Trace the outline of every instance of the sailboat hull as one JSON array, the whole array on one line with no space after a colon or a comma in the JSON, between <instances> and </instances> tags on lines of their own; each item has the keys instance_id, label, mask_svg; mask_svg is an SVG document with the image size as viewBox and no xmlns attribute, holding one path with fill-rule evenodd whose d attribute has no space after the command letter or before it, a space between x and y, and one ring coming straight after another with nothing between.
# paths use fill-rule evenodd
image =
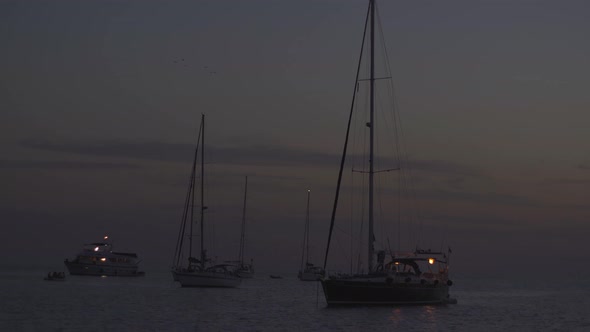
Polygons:
<instances>
[{"instance_id":1,"label":"sailboat hull","mask_svg":"<svg viewBox=\"0 0 590 332\"><path fill-rule=\"evenodd\" d=\"M216 287L229 288L238 287L241 282L241 278L233 274L202 271L182 272L176 271L172 271L173 278L180 283L182 287Z\"/></svg>"},{"instance_id":2,"label":"sailboat hull","mask_svg":"<svg viewBox=\"0 0 590 332\"><path fill-rule=\"evenodd\" d=\"M348 279L325 279L321 280L326 300L329 305L403 305L416 304L443 304L447 302L449 297L449 289L447 285L443 284L400 283L388 282L384 277L379 278L364 278L360 280L352 278Z\"/></svg>"}]
</instances>

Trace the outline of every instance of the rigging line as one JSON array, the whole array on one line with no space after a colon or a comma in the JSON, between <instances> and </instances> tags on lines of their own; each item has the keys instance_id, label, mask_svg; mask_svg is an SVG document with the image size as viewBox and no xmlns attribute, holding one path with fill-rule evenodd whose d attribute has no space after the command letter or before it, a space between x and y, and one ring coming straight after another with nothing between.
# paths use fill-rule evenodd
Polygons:
<instances>
[{"instance_id":1,"label":"rigging line","mask_svg":"<svg viewBox=\"0 0 590 332\"><path fill-rule=\"evenodd\" d=\"M350 177L350 190L348 191L348 195L350 210L350 260L351 276L355 268L355 264L358 269L358 264L354 263L356 258L361 247L355 248L357 240L355 236L355 221L358 222L356 219L356 210L357 206L355 203L355 187L357 178L351 174ZM361 84L357 81L357 92L358 96L355 102L355 109L352 128L353 130L351 146L353 147L353 151L357 151L356 147L359 145L358 141L362 141L364 130L364 128L359 128L358 123L365 121L364 120L364 115L357 110L362 110L363 96L364 90L361 91ZM362 154L355 153L351 154L352 164L353 169L356 164L360 162L360 167L364 168L364 160ZM360 178L362 184L362 177L361 179Z\"/></svg>"},{"instance_id":2,"label":"rigging line","mask_svg":"<svg viewBox=\"0 0 590 332\"><path fill-rule=\"evenodd\" d=\"M306 222L304 229L304 231L301 250L302 254L301 255L301 261L300 270L303 271L304 271L304 259L305 255L306 239L307 232L308 232L307 224Z\"/></svg>"},{"instance_id":3,"label":"rigging line","mask_svg":"<svg viewBox=\"0 0 590 332\"><path fill-rule=\"evenodd\" d=\"M244 250L245 236L246 214L247 193L248 183L248 176L246 176L245 179L244 200L242 218L242 223L241 236L240 243L239 260L241 265L245 264L244 263Z\"/></svg>"},{"instance_id":4,"label":"rigging line","mask_svg":"<svg viewBox=\"0 0 590 332\"><path fill-rule=\"evenodd\" d=\"M349 205L350 207L350 216L349 214L350 222L350 237L349 235L350 241L350 274L353 275L355 251L354 244L354 234L353 230L354 224L354 209L355 205L351 203L353 203L353 192L352 189L349 193L349 197L350 201ZM354 177L350 175L350 184L351 184L350 188L354 188Z\"/></svg>"},{"instance_id":5,"label":"rigging line","mask_svg":"<svg viewBox=\"0 0 590 332\"><path fill-rule=\"evenodd\" d=\"M206 261L204 245L204 214L205 206L204 199L205 177L204 167L205 137L205 114L201 113L201 165L201 170L200 205L200 249L201 267L204 268ZM191 223L191 236L192 234L192 221Z\"/></svg>"},{"instance_id":6,"label":"rigging line","mask_svg":"<svg viewBox=\"0 0 590 332\"><path fill-rule=\"evenodd\" d=\"M360 209L360 228L358 234L358 258L357 267L359 274L362 264L361 256L363 245L363 238L365 238L363 233L366 213L365 213L367 206L367 196L361 192L360 202L361 200ZM361 177L361 188L366 188L367 179L366 177ZM366 147L366 143L364 146Z\"/></svg>"},{"instance_id":7,"label":"rigging line","mask_svg":"<svg viewBox=\"0 0 590 332\"><path fill-rule=\"evenodd\" d=\"M183 212L180 226L178 235L176 247L174 255L173 264L174 266L178 266L180 262L180 256L182 249L184 239L184 235L186 227L186 223L188 207L190 203L190 194L192 186L192 172L189 178L189 186L187 190L187 193L185 197L185 202L183 208Z\"/></svg>"},{"instance_id":8,"label":"rigging line","mask_svg":"<svg viewBox=\"0 0 590 332\"><path fill-rule=\"evenodd\" d=\"M403 187L411 201L415 203L411 206L417 220L413 219L410 213L410 224L418 223L419 230L416 234L420 234L423 226L422 217L421 219L419 205L420 203L417 199L415 188L412 183L412 172L411 168L401 167L408 170L405 172L400 172L400 184L402 180L404 183ZM394 110L393 114L397 121L399 130L395 131L397 136L402 138L396 140L400 146L399 148L400 164L405 159L404 163L409 161L407 150L403 146L403 142L405 135L401 123L401 119L398 112L395 110L399 108L397 105L397 98L395 98L395 89L393 80L389 81L392 87L391 90L393 96L394 106L393 104ZM387 48L384 42L384 35L381 33L383 48L387 59L389 58ZM381 22L383 22L379 16L378 20L379 30L383 30ZM388 72L391 73L391 69L388 62L386 62ZM403 175L408 172L407 176Z\"/></svg>"},{"instance_id":9,"label":"rigging line","mask_svg":"<svg viewBox=\"0 0 590 332\"><path fill-rule=\"evenodd\" d=\"M362 139L362 143L360 144L361 150L360 156L362 169L367 169L368 159L368 134L366 128L367 119L371 116L369 115L370 94L364 94L364 104L362 110L365 111L358 116L363 120L355 122L360 128L359 134ZM360 220L358 233L357 246L357 273L361 273L362 263L362 257L364 245L363 246L365 220L367 205L367 194L361 190L358 202L360 202L358 215ZM360 188L368 188L368 178L364 176L360 176ZM371 69L369 63L365 63L366 69L367 70Z\"/></svg>"},{"instance_id":10,"label":"rigging line","mask_svg":"<svg viewBox=\"0 0 590 332\"><path fill-rule=\"evenodd\" d=\"M190 198L190 213L187 209L187 214L190 214L190 219L187 215L187 219L189 223L189 230L190 234L189 241L189 256L188 254L189 259L193 257L192 252L193 230L194 217L195 195L195 189L196 169L196 163L199 149L198 145L195 149L195 157L193 167L192 177L191 181ZM199 132L199 137L197 141L197 146L200 140L202 144L202 137L204 128L201 120L201 124Z\"/></svg>"},{"instance_id":11,"label":"rigging line","mask_svg":"<svg viewBox=\"0 0 590 332\"><path fill-rule=\"evenodd\" d=\"M353 99L351 105L350 113L347 126L346 137L344 145L340 168L338 177L337 186L336 196L334 202L331 218L329 234L323 266L324 271L326 267L330 244L335 219L335 215L338 203L338 199L342 176L343 167L346 157L346 153L348 141L348 137L350 129L350 122L352 118L353 109L356 93L356 87L358 80L359 71L362 58L363 51L363 47L361 47L360 55L358 64L357 71L353 93ZM363 46L366 34L366 29L368 25L368 22L370 10L370 6L368 7L366 17L362 45Z\"/></svg>"},{"instance_id":12,"label":"rigging line","mask_svg":"<svg viewBox=\"0 0 590 332\"><path fill-rule=\"evenodd\" d=\"M191 171L191 175L189 179L189 185L185 199L182 219L177 241L177 246L175 252L175 257L176 261L175 265L178 266L180 262L182 248L184 241L184 235L186 228L186 223L188 215L189 206L192 198L191 193L194 193L194 183L196 168L197 157L199 149L199 145L201 134L201 128L200 126L197 138L197 143L195 148L195 152Z\"/></svg>"},{"instance_id":13,"label":"rigging line","mask_svg":"<svg viewBox=\"0 0 590 332\"><path fill-rule=\"evenodd\" d=\"M189 230L190 228L189 249L189 260L192 256L192 252L193 230L194 212L195 200L195 189L196 169L196 165L197 157L199 149L198 145L199 141L203 144L204 142L204 137L201 136L204 135L204 115L202 115L201 124L199 132L200 135L197 141L197 146L195 150L195 156L193 166L192 178L191 183L192 183L191 187L191 196L190 219L190 225ZM203 146L201 146L201 155L203 152Z\"/></svg>"}]
</instances>

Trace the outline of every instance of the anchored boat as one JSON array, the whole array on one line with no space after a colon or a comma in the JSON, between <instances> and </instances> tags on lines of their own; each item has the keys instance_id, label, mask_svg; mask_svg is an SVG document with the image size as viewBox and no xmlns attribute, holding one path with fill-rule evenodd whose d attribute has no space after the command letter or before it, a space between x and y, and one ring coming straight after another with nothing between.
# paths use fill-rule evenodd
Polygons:
<instances>
[{"instance_id":1,"label":"anchored boat","mask_svg":"<svg viewBox=\"0 0 590 332\"><path fill-rule=\"evenodd\" d=\"M394 205L400 212L402 204L395 204L389 200L400 200L402 186L408 181L402 178L406 164L402 161L405 154L398 141L402 135L399 129L399 121L393 102L376 101L377 83L382 84L378 96L393 98L392 84L388 64L379 64L384 73L376 76L375 43L376 18L376 0L370 0L366 16L361 53L357 70L352 101L338 178L324 262L326 268L335 223L344 167L351 166L349 190L352 203L346 208L357 212L352 220L358 221L358 231L353 231L351 226L350 243L357 234L367 247L359 244L357 254L351 253L350 273L330 273L320 280L328 305L423 304L438 304L455 302L449 296L449 286L453 285L449 277L449 266L450 248L447 252L416 249L405 253L400 250L395 251L390 248L390 238L383 231L377 232L374 224L377 207L382 223L399 223L400 213L394 211ZM357 143L359 147L355 154L349 153L349 142ZM376 115L376 107L383 109L387 106L389 113ZM353 256L358 256L357 271L353 273ZM385 143L386 148L380 149L381 155L377 155L377 143ZM400 244L402 238L397 225L398 237L391 237ZM362 68L366 68L369 74L362 78L360 74ZM361 106L369 106L366 112L358 111ZM394 174L400 175L398 179L385 178ZM367 259L361 262L361 250ZM359 123L352 131L351 122ZM382 194L377 204L375 194ZM376 243L381 246L382 250L375 250ZM396 180L400 186L392 185ZM376 136L379 128L381 135ZM367 45L370 51L364 50ZM390 196L384 195L387 190ZM355 175L358 180L353 182Z\"/></svg>"},{"instance_id":2,"label":"anchored boat","mask_svg":"<svg viewBox=\"0 0 590 332\"><path fill-rule=\"evenodd\" d=\"M111 276L143 276L146 272L138 271L140 260L136 253L117 252L113 251L113 244L108 241L108 236L105 236L102 242L91 243L83 245L82 251L78 253L73 260L65 259L64 263L71 275Z\"/></svg>"}]
</instances>

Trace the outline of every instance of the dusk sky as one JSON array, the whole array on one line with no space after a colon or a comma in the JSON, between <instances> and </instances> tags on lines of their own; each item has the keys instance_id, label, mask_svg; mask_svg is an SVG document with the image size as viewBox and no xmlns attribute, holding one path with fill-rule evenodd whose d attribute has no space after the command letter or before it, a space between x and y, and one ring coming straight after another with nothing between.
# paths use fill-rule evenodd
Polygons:
<instances>
[{"instance_id":1,"label":"dusk sky","mask_svg":"<svg viewBox=\"0 0 590 332\"><path fill-rule=\"evenodd\" d=\"M172 261L201 113L206 113L207 217L212 225L210 252L223 259L237 258L245 174L249 176L246 257L253 257L257 270L296 273L300 262L307 190L311 188L312 256L317 265L322 262L367 4L365 0L57 1L0 1L0 145L2 264L33 265L62 268L64 258L73 258L82 245L110 234L117 250L138 252L145 270L166 270ZM481 0L457 1L388 1L378 2L409 159L412 168L427 245L453 247L452 273L462 274L497 273L505 268L521 273L557 262L576 265L568 273L588 272L588 243L590 236L590 95L587 88L590 75L590 5L587 1Z\"/></svg>"}]
</instances>

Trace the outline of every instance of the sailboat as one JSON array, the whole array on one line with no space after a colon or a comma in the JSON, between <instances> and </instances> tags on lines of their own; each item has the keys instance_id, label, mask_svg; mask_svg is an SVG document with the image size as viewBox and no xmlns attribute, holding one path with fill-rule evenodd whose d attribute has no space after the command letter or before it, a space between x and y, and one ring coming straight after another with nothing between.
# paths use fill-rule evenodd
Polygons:
<instances>
[{"instance_id":1,"label":"sailboat","mask_svg":"<svg viewBox=\"0 0 590 332\"><path fill-rule=\"evenodd\" d=\"M205 117L203 113L201 119L201 123L194 156L189 186L185 201L184 210L179 232L172 268L172 273L174 280L179 282L182 287L236 287L240 285L241 279L237 274L235 270L235 266L230 264L215 264L208 256L204 244L204 240L205 222L204 213L207 208L204 203L204 149ZM200 170L200 205L198 209L200 213L200 253L199 258L193 257L193 230L195 206L195 188L197 173L197 161L199 153L199 147L201 159ZM188 237L188 257L186 262L182 262L183 253L186 249L185 239Z\"/></svg>"},{"instance_id":2,"label":"sailboat","mask_svg":"<svg viewBox=\"0 0 590 332\"><path fill-rule=\"evenodd\" d=\"M318 281L324 275L324 271L321 267L317 266L310 262L309 244L310 222L309 214L310 194L311 190L307 190L307 199L306 218L302 252L301 266L298 274L298 278L302 281Z\"/></svg>"},{"instance_id":3,"label":"sailboat","mask_svg":"<svg viewBox=\"0 0 590 332\"><path fill-rule=\"evenodd\" d=\"M344 167L347 162L346 158L351 130L351 123L356 106L363 103L355 99L361 88L368 88L364 105L368 106L368 113L354 116L362 119L362 134L369 136L363 145L368 156L362 159L361 168L353 169L354 176L361 177L360 185L363 189L363 194L351 197L362 196L363 207L358 210L362 221L367 220L368 228L358 233L367 236L366 241L367 263L355 273L337 273L327 275L321 279L322 288L328 305L393 305L416 304L437 304L452 303L449 294L449 286L453 285L449 277L449 263L450 249L446 252L420 249L417 247L409 252L395 251L388 248L389 240L381 242L385 250L375 250L376 235L374 227L376 186L386 185L386 181L376 181L375 176L401 174L402 164L399 160L380 158L375 152L377 139L375 133L380 124L375 120L383 118L375 116L375 109L383 103L376 103L376 81L390 80L390 76L375 76L375 52L376 0L370 0L366 16L361 53L357 69L353 97L337 183L324 262L324 270L329 257L330 244L333 234ZM376 169L391 160L397 161L398 165L389 169ZM363 61L363 54L366 42L370 45L369 58ZM368 78L360 78L361 68L367 68L369 72ZM377 207L383 210L392 207L379 204ZM369 41L365 41L369 27ZM393 97L393 93L387 94L378 94ZM353 155L349 159L359 158ZM398 233L398 242L402 241ZM357 188L350 185L351 190ZM367 67L360 66L368 63ZM398 120L395 125L400 125Z\"/></svg>"},{"instance_id":4,"label":"sailboat","mask_svg":"<svg viewBox=\"0 0 590 332\"><path fill-rule=\"evenodd\" d=\"M239 254L238 263L239 265L236 271L239 277L244 278L253 278L254 274L253 264L253 260L251 258L250 263L244 263L244 252L245 238L246 216L246 206L248 183L248 178L246 175L245 180L245 187L243 208L242 219L241 234Z\"/></svg>"}]
</instances>

